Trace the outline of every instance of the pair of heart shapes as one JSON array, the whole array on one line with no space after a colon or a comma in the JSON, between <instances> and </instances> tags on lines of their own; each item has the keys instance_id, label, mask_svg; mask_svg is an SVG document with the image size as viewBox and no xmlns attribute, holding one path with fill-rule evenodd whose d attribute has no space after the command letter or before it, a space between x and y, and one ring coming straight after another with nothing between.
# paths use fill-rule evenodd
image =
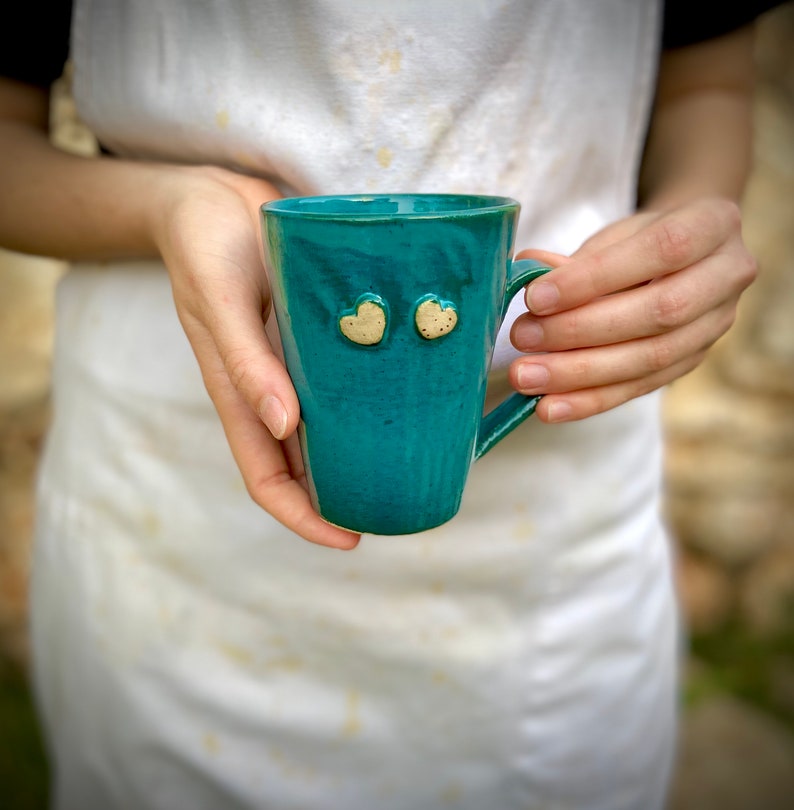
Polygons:
<instances>
[{"instance_id":1,"label":"pair of heart shapes","mask_svg":"<svg viewBox=\"0 0 794 810\"><path fill-rule=\"evenodd\" d=\"M339 329L343 336L354 343L367 346L377 345L383 340L388 322L388 305L381 297L373 294L363 294L352 308L343 312L339 319ZM421 298L414 307L414 321L418 334L426 340L434 340L447 335L454 330L458 322L458 314L455 305L434 295L428 295Z\"/></svg>"}]
</instances>

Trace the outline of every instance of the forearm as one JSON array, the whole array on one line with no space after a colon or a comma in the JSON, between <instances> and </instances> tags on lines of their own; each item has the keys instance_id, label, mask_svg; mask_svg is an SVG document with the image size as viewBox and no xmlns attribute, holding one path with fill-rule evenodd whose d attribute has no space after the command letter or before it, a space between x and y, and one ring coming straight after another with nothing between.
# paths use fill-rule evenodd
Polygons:
<instances>
[{"instance_id":1,"label":"forearm","mask_svg":"<svg viewBox=\"0 0 794 810\"><path fill-rule=\"evenodd\" d=\"M0 175L3 179L3 194L0 200L0 244L12 250L67 259L94 259L156 255L153 220L169 177L170 167L143 165L102 157L85 157L67 153L51 145L46 134L23 122L5 121L0 124Z\"/></svg>"},{"instance_id":2,"label":"forearm","mask_svg":"<svg viewBox=\"0 0 794 810\"><path fill-rule=\"evenodd\" d=\"M54 146L48 134L48 96L42 90L0 77L0 178L2 185L0 200L0 246L21 252L67 259L101 259L157 256L158 229L174 201L198 180L196 170L165 164L150 164L103 157L86 157L66 152Z\"/></svg>"},{"instance_id":3,"label":"forearm","mask_svg":"<svg viewBox=\"0 0 794 810\"><path fill-rule=\"evenodd\" d=\"M702 196L718 196L740 201L752 163L753 67L753 29L746 28L715 40L666 53L662 59L658 91L641 171L639 203L642 208L664 210Z\"/></svg>"}]
</instances>

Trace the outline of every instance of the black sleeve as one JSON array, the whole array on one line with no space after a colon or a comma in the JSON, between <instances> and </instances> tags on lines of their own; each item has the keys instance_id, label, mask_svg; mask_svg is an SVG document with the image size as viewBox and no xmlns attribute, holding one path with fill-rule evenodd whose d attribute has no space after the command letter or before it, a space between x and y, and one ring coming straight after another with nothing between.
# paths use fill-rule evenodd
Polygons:
<instances>
[{"instance_id":1,"label":"black sleeve","mask_svg":"<svg viewBox=\"0 0 794 810\"><path fill-rule=\"evenodd\" d=\"M36 3L31 0L7 0L2 17L0 55L0 75L47 89L62 73L68 56L72 7L72 0L48 0Z\"/></svg>"},{"instance_id":2,"label":"black sleeve","mask_svg":"<svg viewBox=\"0 0 794 810\"><path fill-rule=\"evenodd\" d=\"M730 3L723 0L665 0L664 8L662 45L666 48L674 48L693 44L731 32L753 21L762 14L778 6L783 5L789 0L734 0Z\"/></svg>"},{"instance_id":3,"label":"black sleeve","mask_svg":"<svg viewBox=\"0 0 794 810\"><path fill-rule=\"evenodd\" d=\"M68 55L72 7L72 0L50 0L38 4L24 1L17 3L13 13L7 13L3 33L3 42L0 48L0 75L42 87L49 87L61 74ZM755 20L760 15L791 0L734 0L733 4L713 0L665 0L664 5L662 45L666 48L685 46L727 33Z\"/></svg>"}]
</instances>

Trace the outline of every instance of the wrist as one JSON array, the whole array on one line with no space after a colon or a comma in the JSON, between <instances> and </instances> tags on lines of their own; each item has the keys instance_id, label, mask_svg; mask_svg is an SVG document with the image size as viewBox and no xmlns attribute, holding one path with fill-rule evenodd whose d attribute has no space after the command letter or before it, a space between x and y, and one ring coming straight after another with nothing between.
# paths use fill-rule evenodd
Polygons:
<instances>
[{"instance_id":1,"label":"wrist","mask_svg":"<svg viewBox=\"0 0 794 810\"><path fill-rule=\"evenodd\" d=\"M145 228L152 246L161 254L172 243L174 230L180 228L185 213L203 203L211 206L230 192L244 202L250 213L254 226L258 224L258 209L262 203L279 195L275 187L263 180L243 175L227 169L211 165L187 166L152 164L151 169L156 173L150 187L150 204L146 207Z\"/></svg>"}]
</instances>

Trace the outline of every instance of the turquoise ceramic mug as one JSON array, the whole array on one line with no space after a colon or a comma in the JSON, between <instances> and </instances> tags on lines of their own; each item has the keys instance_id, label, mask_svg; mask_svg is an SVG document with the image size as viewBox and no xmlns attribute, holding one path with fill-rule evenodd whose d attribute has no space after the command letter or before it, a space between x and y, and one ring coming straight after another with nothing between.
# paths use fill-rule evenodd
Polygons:
<instances>
[{"instance_id":1,"label":"turquoise ceramic mug","mask_svg":"<svg viewBox=\"0 0 794 810\"><path fill-rule=\"evenodd\" d=\"M470 465L531 414L540 398L512 394L483 418L487 376L497 334L511 299L523 286L549 269L532 261L511 259L520 203L505 197L440 194L310 196L277 200L261 206L263 241L285 361L301 405L300 441L312 502L327 522L355 531L386 535L414 533L442 524L457 514Z\"/></svg>"}]
</instances>

